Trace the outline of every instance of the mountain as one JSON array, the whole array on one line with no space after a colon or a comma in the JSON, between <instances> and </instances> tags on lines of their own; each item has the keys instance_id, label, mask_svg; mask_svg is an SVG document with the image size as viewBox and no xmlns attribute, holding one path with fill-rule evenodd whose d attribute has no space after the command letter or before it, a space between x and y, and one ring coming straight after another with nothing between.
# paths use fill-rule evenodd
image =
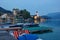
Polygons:
<instances>
[{"instance_id":1,"label":"mountain","mask_svg":"<svg viewBox=\"0 0 60 40\"><path fill-rule=\"evenodd\" d=\"M41 16L42 18L47 19L60 19L60 12L56 12L54 13L50 13L46 15Z\"/></svg>"},{"instance_id":2,"label":"mountain","mask_svg":"<svg viewBox=\"0 0 60 40\"><path fill-rule=\"evenodd\" d=\"M0 8L0 13L4 14L5 13L12 13L12 12L1 7Z\"/></svg>"},{"instance_id":3,"label":"mountain","mask_svg":"<svg viewBox=\"0 0 60 40\"><path fill-rule=\"evenodd\" d=\"M53 19L60 19L60 12L54 12L56 13L51 13L46 16L48 16L52 18Z\"/></svg>"},{"instance_id":4,"label":"mountain","mask_svg":"<svg viewBox=\"0 0 60 40\"><path fill-rule=\"evenodd\" d=\"M44 15L40 17L46 19L51 19L51 17Z\"/></svg>"}]
</instances>

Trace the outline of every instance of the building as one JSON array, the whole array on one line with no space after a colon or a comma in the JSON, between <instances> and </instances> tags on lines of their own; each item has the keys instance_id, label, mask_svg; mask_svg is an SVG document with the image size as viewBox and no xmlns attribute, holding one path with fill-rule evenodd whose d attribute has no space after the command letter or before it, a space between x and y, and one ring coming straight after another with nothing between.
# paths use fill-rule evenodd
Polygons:
<instances>
[{"instance_id":1,"label":"building","mask_svg":"<svg viewBox=\"0 0 60 40\"><path fill-rule=\"evenodd\" d=\"M15 16L21 11L19 9L15 8L14 7L13 11L12 11L14 16Z\"/></svg>"},{"instance_id":2,"label":"building","mask_svg":"<svg viewBox=\"0 0 60 40\"><path fill-rule=\"evenodd\" d=\"M23 23L24 21L23 14L20 13L20 10L15 8L14 10L13 8L13 13L14 17L13 20L14 18L13 23Z\"/></svg>"},{"instance_id":3,"label":"building","mask_svg":"<svg viewBox=\"0 0 60 40\"><path fill-rule=\"evenodd\" d=\"M34 22L34 23L38 23L39 22L41 17L37 14L39 14L37 10L35 13L35 15L30 16L33 18Z\"/></svg>"}]
</instances>

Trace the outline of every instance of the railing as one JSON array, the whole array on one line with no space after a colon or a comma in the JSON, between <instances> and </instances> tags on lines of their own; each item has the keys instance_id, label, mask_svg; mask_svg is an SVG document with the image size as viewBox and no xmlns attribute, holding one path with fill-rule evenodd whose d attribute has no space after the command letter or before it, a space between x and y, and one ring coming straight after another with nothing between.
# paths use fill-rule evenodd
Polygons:
<instances>
[{"instance_id":1,"label":"railing","mask_svg":"<svg viewBox=\"0 0 60 40\"><path fill-rule=\"evenodd\" d=\"M0 28L0 31L7 31L18 30L23 29L20 27L15 27L13 28Z\"/></svg>"}]
</instances>

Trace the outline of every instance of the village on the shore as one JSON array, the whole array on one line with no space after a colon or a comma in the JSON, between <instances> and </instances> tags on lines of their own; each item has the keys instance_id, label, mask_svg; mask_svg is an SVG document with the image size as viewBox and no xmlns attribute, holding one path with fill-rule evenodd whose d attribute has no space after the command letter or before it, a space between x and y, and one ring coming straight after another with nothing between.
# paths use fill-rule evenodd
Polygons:
<instances>
[{"instance_id":1,"label":"village on the shore","mask_svg":"<svg viewBox=\"0 0 60 40\"><path fill-rule=\"evenodd\" d=\"M11 13L4 13L0 16L0 24L11 23L11 24L15 24L15 23L25 23L28 22L31 23L31 22L34 22L34 23L39 23L39 22L42 22L46 20L40 16L39 16L39 12L37 10L34 15L30 15L30 13L25 8L24 11L20 10L16 8L14 8ZM24 11L26 11L24 12Z\"/></svg>"}]
</instances>

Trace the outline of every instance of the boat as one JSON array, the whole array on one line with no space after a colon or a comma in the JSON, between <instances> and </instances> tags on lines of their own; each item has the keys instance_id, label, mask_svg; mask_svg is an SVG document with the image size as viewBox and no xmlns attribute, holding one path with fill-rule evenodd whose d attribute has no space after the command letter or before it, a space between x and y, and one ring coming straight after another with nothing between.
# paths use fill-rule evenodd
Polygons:
<instances>
[{"instance_id":1,"label":"boat","mask_svg":"<svg viewBox=\"0 0 60 40\"><path fill-rule=\"evenodd\" d=\"M39 26L39 24L31 23L19 23L11 25L8 27L24 27L22 28L27 27L35 27Z\"/></svg>"},{"instance_id":2,"label":"boat","mask_svg":"<svg viewBox=\"0 0 60 40\"><path fill-rule=\"evenodd\" d=\"M16 24L11 25L8 27L23 27L23 23L18 23Z\"/></svg>"},{"instance_id":3,"label":"boat","mask_svg":"<svg viewBox=\"0 0 60 40\"><path fill-rule=\"evenodd\" d=\"M39 26L39 24L31 23L26 23L22 26L33 27Z\"/></svg>"},{"instance_id":4,"label":"boat","mask_svg":"<svg viewBox=\"0 0 60 40\"><path fill-rule=\"evenodd\" d=\"M43 26L37 26L35 27L26 27L22 29L27 30L29 30L29 32L34 34L39 33L40 34L41 33L52 32L52 28Z\"/></svg>"}]
</instances>

